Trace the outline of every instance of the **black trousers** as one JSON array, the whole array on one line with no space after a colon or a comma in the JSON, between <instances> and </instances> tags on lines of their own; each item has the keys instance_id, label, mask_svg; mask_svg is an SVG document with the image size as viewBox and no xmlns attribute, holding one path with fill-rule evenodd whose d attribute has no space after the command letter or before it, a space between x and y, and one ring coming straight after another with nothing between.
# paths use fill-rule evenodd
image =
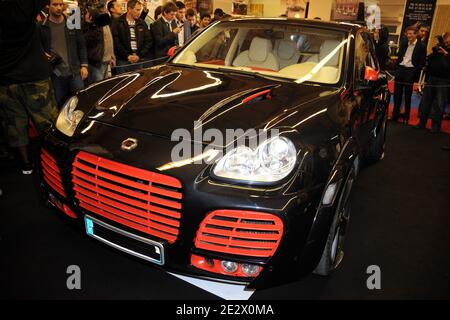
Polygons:
<instances>
[{"instance_id":1,"label":"black trousers","mask_svg":"<svg viewBox=\"0 0 450 320\"><path fill-rule=\"evenodd\" d=\"M450 87L450 79L438 78L439 77L430 76L426 84L419 109L420 123L425 126L429 117L432 119L432 127L439 128L441 127L442 120L445 108L447 101L448 92Z\"/></svg>"},{"instance_id":2,"label":"black trousers","mask_svg":"<svg viewBox=\"0 0 450 320\"><path fill-rule=\"evenodd\" d=\"M404 93L405 99L405 115L404 119L409 121L410 114L411 102L411 98L413 90L413 85L416 74L416 69L400 66L397 71L395 75L394 90L394 101L393 120L397 120L399 116L403 95Z\"/></svg>"}]
</instances>

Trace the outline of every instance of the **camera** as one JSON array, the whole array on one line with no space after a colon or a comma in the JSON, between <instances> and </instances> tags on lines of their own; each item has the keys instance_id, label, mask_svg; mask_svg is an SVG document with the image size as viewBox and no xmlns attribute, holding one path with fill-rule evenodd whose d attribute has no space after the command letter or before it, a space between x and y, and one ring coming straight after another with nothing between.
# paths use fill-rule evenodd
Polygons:
<instances>
[{"instance_id":1,"label":"camera","mask_svg":"<svg viewBox=\"0 0 450 320\"><path fill-rule=\"evenodd\" d=\"M105 12L106 1L104 1L100 0L100 1L93 3L87 3L86 9L89 13L91 15L93 24L98 27L102 27L110 24L110 17L108 12Z\"/></svg>"},{"instance_id":2,"label":"camera","mask_svg":"<svg viewBox=\"0 0 450 320\"><path fill-rule=\"evenodd\" d=\"M51 52L49 57L48 62L53 69L55 68L63 61L61 56L60 56L56 53L55 52Z\"/></svg>"},{"instance_id":3,"label":"camera","mask_svg":"<svg viewBox=\"0 0 450 320\"><path fill-rule=\"evenodd\" d=\"M438 41L438 42L432 49L433 53L438 53L441 48L445 49L446 46L445 45L444 40L442 36L436 36L436 37Z\"/></svg>"}]
</instances>

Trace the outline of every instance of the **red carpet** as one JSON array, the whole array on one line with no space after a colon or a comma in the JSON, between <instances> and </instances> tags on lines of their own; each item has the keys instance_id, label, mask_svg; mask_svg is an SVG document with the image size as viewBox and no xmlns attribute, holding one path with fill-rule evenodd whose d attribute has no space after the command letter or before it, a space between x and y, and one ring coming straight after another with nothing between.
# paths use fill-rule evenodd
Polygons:
<instances>
[{"instance_id":1,"label":"red carpet","mask_svg":"<svg viewBox=\"0 0 450 320\"><path fill-rule=\"evenodd\" d=\"M418 113L418 109L416 108L411 107L409 124L410 126L414 126L418 124L419 122ZM441 132L445 133L450 134L450 120L443 120L441 128ZM389 118L393 117L392 116L393 104L392 102L389 106ZM427 128L431 128L431 120L429 119L427 123Z\"/></svg>"},{"instance_id":2,"label":"red carpet","mask_svg":"<svg viewBox=\"0 0 450 320\"><path fill-rule=\"evenodd\" d=\"M414 92L412 96L411 105L410 117L409 124L410 126L414 126L419 123L418 112L418 107L420 103L421 96L415 93L418 89L418 85L416 82L414 85ZM388 83L388 87L391 94L391 102L389 106L389 118L393 117L392 116L393 104L394 80L390 80ZM450 120L443 120L441 127L441 132L445 133L450 134ZM427 128L431 128L431 120L429 119L427 123ZM449 108L447 105L447 111ZM403 104L402 107L403 109Z\"/></svg>"}]
</instances>

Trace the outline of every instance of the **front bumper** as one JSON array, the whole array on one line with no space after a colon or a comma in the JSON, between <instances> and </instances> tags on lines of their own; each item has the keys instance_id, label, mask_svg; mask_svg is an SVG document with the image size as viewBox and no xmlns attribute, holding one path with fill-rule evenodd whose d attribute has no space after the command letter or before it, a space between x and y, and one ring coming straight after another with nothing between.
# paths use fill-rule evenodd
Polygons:
<instances>
[{"instance_id":1,"label":"front bumper","mask_svg":"<svg viewBox=\"0 0 450 320\"><path fill-rule=\"evenodd\" d=\"M276 188L276 190L243 188L238 186L224 185L202 178L202 169L196 171L191 168L182 168L173 173L182 183L183 195L179 234L174 242L151 236L119 223L107 219L81 207L75 195L72 170L75 157L81 151L105 155L109 158L125 161L107 146L100 147L91 143L69 143L55 130L44 139L43 147L55 160L60 172L62 189L64 193L56 192L55 188L47 182L41 170L41 184L45 198L69 216L68 211L74 215L70 219L89 235L86 223L86 217L119 230L116 235L122 236L126 233L157 244L163 253L162 262L154 265L168 271L211 280L235 283L244 283L252 287L256 278L250 277L231 276L209 272L191 265L192 254L210 259L224 260L258 265L263 268L257 278L258 288L284 282L294 279L309 272L316 265L314 254L311 259L303 253L311 251L314 241L308 238L310 228L317 211L317 203L320 199L320 192L289 192L284 188ZM281 240L275 253L269 257L254 257L200 249L195 247L195 240L200 225L208 213L219 209L255 211L269 213L279 218L284 226ZM128 245L122 244L113 247L139 257ZM134 165L136 160L129 162ZM137 167L144 167L138 163ZM111 246L107 241L103 242Z\"/></svg>"}]
</instances>

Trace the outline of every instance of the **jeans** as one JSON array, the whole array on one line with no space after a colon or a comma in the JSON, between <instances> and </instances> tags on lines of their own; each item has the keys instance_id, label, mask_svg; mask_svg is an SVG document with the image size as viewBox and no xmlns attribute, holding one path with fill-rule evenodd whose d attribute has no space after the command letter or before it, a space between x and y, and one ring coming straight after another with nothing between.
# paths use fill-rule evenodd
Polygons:
<instances>
[{"instance_id":1,"label":"jeans","mask_svg":"<svg viewBox=\"0 0 450 320\"><path fill-rule=\"evenodd\" d=\"M93 65L89 65L88 69L89 73L88 78L88 82L89 84L106 79L108 77L109 63L105 62L107 63L101 63L95 66Z\"/></svg>"},{"instance_id":2,"label":"jeans","mask_svg":"<svg viewBox=\"0 0 450 320\"><path fill-rule=\"evenodd\" d=\"M442 119L447 101L447 97L449 89L450 83L450 79L446 79L430 76L428 81L425 86L424 91L419 109L420 123L425 126L429 116L432 120L432 127L439 128L441 127Z\"/></svg>"},{"instance_id":3,"label":"jeans","mask_svg":"<svg viewBox=\"0 0 450 320\"><path fill-rule=\"evenodd\" d=\"M55 93L56 102L59 109L63 106L67 99L76 94L76 92L84 88L84 83L82 79L80 73L68 76L60 77L55 77L57 76L52 77L52 81Z\"/></svg>"}]
</instances>

